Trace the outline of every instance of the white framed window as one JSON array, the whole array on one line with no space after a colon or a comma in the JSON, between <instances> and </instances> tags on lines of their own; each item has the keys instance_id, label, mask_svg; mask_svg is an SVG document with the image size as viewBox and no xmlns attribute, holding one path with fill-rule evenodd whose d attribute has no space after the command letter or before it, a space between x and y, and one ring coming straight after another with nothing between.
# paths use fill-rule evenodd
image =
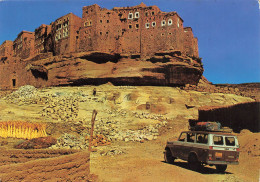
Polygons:
<instances>
[{"instance_id":1,"label":"white framed window","mask_svg":"<svg viewBox=\"0 0 260 182\"><path fill-rule=\"evenodd\" d=\"M169 19L168 22L168 26L172 25L173 23L172 19Z\"/></svg>"},{"instance_id":2,"label":"white framed window","mask_svg":"<svg viewBox=\"0 0 260 182\"><path fill-rule=\"evenodd\" d=\"M155 27L156 26L156 22L152 22L152 27Z\"/></svg>"},{"instance_id":3,"label":"white framed window","mask_svg":"<svg viewBox=\"0 0 260 182\"><path fill-rule=\"evenodd\" d=\"M164 20L161 21L161 26L165 26L166 25L166 21Z\"/></svg>"},{"instance_id":4,"label":"white framed window","mask_svg":"<svg viewBox=\"0 0 260 182\"><path fill-rule=\"evenodd\" d=\"M139 18L140 17L139 12L135 12L135 18Z\"/></svg>"},{"instance_id":5,"label":"white framed window","mask_svg":"<svg viewBox=\"0 0 260 182\"><path fill-rule=\"evenodd\" d=\"M179 28L179 17L177 21L177 25Z\"/></svg>"},{"instance_id":6,"label":"white framed window","mask_svg":"<svg viewBox=\"0 0 260 182\"><path fill-rule=\"evenodd\" d=\"M128 19L133 19L133 13L129 13L128 15Z\"/></svg>"},{"instance_id":7,"label":"white framed window","mask_svg":"<svg viewBox=\"0 0 260 182\"><path fill-rule=\"evenodd\" d=\"M150 26L149 22L148 24L147 22L145 25L145 28L149 28Z\"/></svg>"}]
</instances>

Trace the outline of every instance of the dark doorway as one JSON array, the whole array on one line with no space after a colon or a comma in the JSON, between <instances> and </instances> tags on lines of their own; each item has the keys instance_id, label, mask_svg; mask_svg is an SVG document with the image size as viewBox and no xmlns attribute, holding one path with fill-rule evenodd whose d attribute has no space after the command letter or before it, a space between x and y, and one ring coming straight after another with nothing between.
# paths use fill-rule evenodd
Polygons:
<instances>
[{"instance_id":1,"label":"dark doorway","mask_svg":"<svg viewBox=\"0 0 260 182\"><path fill-rule=\"evenodd\" d=\"M12 84L14 88L16 85L16 79L12 79Z\"/></svg>"}]
</instances>

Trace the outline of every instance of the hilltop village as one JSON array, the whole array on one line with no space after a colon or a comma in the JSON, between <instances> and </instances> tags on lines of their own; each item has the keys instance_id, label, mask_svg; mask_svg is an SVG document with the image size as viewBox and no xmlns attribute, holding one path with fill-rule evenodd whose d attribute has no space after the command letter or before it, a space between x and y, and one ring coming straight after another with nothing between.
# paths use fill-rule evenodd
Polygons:
<instances>
[{"instance_id":1,"label":"hilltop village","mask_svg":"<svg viewBox=\"0 0 260 182\"><path fill-rule=\"evenodd\" d=\"M174 73L172 66L158 66L153 69L150 64L149 66L130 64L135 67L142 66L136 73L144 72L141 77L146 78L156 76L161 81L154 83L145 80L146 85L165 85L178 84L183 85L187 83L196 84L200 78L203 72L201 61L198 52L198 40L194 36L191 27L183 27L183 19L175 12L163 12L156 6L147 6L142 3L140 5L131 7L115 7L110 10L103 8L96 4L82 7L82 18L70 13L59 18L48 25L43 24L34 30L34 32L24 31L20 32L14 41L6 40L0 47L0 77L3 81L0 85L0 89L6 89L27 84L31 84L37 87L50 85L71 84L70 80L61 84L54 80L50 80L52 74L47 66L54 62L52 59L56 57L55 61L65 55L74 57L83 58L100 64L108 61L116 63L126 59L138 60L145 60L151 63L160 62L183 62L181 68ZM138 84L134 81L141 76L134 75L129 79L125 79L126 73L116 76L115 70L121 70L114 65L111 69L112 75L105 76L106 81L114 81L110 79L116 78L120 84ZM77 74L79 82L72 81L72 84L78 84L99 83L105 82L104 78L96 77L100 80L97 82L95 80L87 81L85 76ZM174 81L170 79L163 84L161 80L178 75L183 78L188 74L186 81ZM40 63L36 60L48 59L51 63ZM189 70L182 66L185 62L188 63ZM68 67L67 72L74 72L70 66L66 64ZM60 78L56 71L54 78ZM62 77L70 78L70 74ZM159 72L159 77L153 73ZM121 82L117 78L124 78ZM149 74L145 74L151 71L153 75ZM161 75L167 71L167 75ZM18 81L19 77L25 77ZM100 75L105 75L105 71ZM31 74L27 73L31 70Z\"/></svg>"}]
</instances>

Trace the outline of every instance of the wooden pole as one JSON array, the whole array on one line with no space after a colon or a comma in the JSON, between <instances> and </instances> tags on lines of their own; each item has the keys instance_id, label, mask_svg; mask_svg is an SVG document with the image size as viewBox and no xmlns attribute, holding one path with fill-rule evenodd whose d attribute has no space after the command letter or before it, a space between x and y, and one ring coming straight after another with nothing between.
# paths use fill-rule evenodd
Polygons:
<instances>
[{"instance_id":1,"label":"wooden pole","mask_svg":"<svg viewBox=\"0 0 260 182\"><path fill-rule=\"evenodd\" d=\"M92 118L91 123L91 131L89 141L88 151L91 152L91 143L93 139L93 135L94 127L95 120L97 113L97 111L95 110L93 110Z\"/></svg>"}]
</instances>

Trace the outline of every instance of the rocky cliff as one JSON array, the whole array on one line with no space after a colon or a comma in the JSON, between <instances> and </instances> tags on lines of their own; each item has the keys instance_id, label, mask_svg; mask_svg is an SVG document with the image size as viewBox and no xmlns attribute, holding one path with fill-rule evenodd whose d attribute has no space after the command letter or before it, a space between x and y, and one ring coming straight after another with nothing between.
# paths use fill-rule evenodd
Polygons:
<instances>
[{"instance_id":1,"label":"rocky cliff","mask_svg":"<svg viewBox=\"0 0 260 182\"><path fill-rule=\"evenodd\" d=\"M75 85L86 85L88 84L97 85L109 82L113 83L115 85L149 85L170 86L190 84L197 84L202 76L203 68L200 60L195 60L192 58L186 56L182 56L179 51L175 51L171 52L157 52L154 56L141 59L139 55L126 55L112 54L101 52L92 52L76 53L68 55L48 57L41 59L36 59L34 58L25 60L26 64L24 69L33 76L34 82L28 83L39 87L44 86Z\"/></svg>"}]
</instances>

